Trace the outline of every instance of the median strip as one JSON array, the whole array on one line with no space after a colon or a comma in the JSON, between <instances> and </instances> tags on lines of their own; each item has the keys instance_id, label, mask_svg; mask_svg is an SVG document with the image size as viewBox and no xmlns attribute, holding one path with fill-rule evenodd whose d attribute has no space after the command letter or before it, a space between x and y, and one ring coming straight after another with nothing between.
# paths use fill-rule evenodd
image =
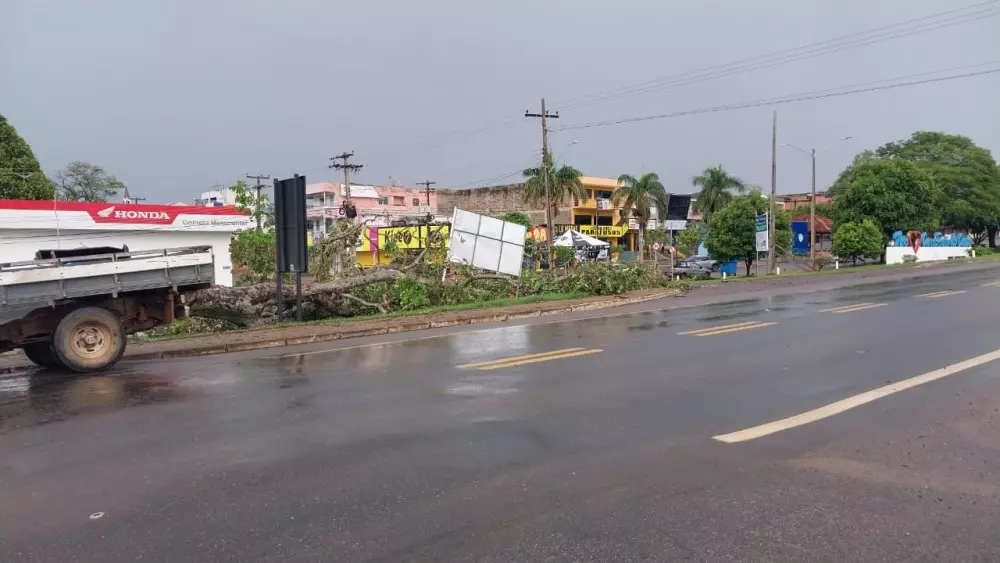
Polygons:
<instances>
[{"instance_id":1,"label":"median strip","mask_svg":"<svg viewBox=\"0 0 1000 563\"><path fill-rule=\"evenodd\" d=\"M603 352L599 349L569 348L552 351L511 357L488 361L458 365L457 368L462 369L470 369L489 370L505 368L535 363L569 358Z\"/></svg>"},{"instance_id":2,"label":"median strip","mask_svg":"<svg viewBox=\"0 0 1000 563\"><path fill-rule=\"evenodd\" d=\"M845 313L859 311L883 306L888 304L886 303L862 303L853 305L827 309L817 311L823 313Z\"/></svg>"},{"instance_id":3,"label":"median strip","mask_svg":"<svg viewBox=\"0 0 1000 563\"><path fill-rule=\"evenodd\" d=\"M815 409L790 417L731 433L714 436L713 439L725 443L737 443L751 440L821 420L893 394L930 382L1000 359L1000 349L920 375L843 399Z\"/></svg>"},{"instance_id":4,"label":"median strip","mask_svg":"<svg viewBox=\"0 0 1000 563\"><path fill-rule=\"evenodd\" d=\"M771 322L746 322L736 324L719 326L689 331L678 333L678 335L707 336L727 333L775 325L777 323Z\"/></svg>"}]
</instances>

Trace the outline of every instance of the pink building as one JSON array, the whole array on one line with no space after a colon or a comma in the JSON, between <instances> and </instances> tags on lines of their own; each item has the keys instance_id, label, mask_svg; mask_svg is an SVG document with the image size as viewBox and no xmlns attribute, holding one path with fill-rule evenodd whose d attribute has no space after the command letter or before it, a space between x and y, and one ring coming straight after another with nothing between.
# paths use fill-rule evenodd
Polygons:
<instances>
[{"instance_id":1,"label":"pink building","mask_svg":"<svg viewBox=\"0 0 1000 563\"><path fill-rule=\"evenodd\" d=\"M437 190L396 186L351 185L351 199L358 213L354 221L364 221L373 226L390 226L395 222L401 222L426 217L427 213L435 216L437 207ZM334 221L343 218L341 207L346 200L343 184L326 183L308 184L306 190L307 218L310 227L314 233L327 233Z\"/></svg>"}]
</instances>

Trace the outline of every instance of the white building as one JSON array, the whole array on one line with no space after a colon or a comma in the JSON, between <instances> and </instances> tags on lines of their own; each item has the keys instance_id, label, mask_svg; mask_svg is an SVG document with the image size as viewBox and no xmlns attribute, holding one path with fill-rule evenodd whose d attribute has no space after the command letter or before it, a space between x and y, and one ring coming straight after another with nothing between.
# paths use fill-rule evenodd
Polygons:
<instances>
[{"instance_id":1,"label":"white building","mask_svg":"<svg viewBox=\"0 0 1000 563\"><path fill-rule=\"evenodd\" d=\"M97 203L20 200L0 200L0 263L34 260L36 251L47 249L66 249L107 246L112 247L126 246L133 251L206 245L213 247L216 284L232 286L233 282L229 247L233 231L251 226L251 218L231 207L208 207L165 205L137 205L118 203Z\"/></svg>"}]
</instances>

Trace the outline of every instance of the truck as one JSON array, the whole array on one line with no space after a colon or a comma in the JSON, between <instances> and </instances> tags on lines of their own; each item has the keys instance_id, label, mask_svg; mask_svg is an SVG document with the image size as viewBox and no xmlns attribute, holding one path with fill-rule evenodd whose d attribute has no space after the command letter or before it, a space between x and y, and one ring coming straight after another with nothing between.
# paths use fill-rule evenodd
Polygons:
<instances>
[{"instance_id":1,"label":"truck","mask_svg":"<svg viewBox=\"0 0 1000 563\"><path fill-rule=\"evenodd\" d=\"M45 368L80 373L104 370L114 366L124 354L128 335L172 322L185 314L196 291L211 287L214 283L214 257L211 245L189 247L129 252L128 248L76 249L69 251L38 251L34 260L0 264L0 353L20 349L32 363Z\"/></svg>"}]
</instances>

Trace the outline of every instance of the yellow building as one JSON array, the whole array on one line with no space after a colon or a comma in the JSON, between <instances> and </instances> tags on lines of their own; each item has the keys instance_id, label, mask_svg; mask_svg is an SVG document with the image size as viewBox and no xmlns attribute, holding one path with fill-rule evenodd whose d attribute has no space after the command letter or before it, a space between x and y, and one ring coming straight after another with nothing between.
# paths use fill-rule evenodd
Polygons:
<instances>
[{"instance_id":1,"label":"yellow building","mask_svg":"<svg viewBox=\"0 0 1000 563\"><path fill-rule=\"evenodd\" d=\"M613 245L619 245L628 251L634 251L637 244L637 229L630 229L629 221L623 220L627 215L622 208L613 206L611 199L613 191L619 186L617 180L609 178L589 177L581 177L581 181L587 191L587 199L574 201L572 209L571 225L557 225L557 233L569 228L608 242Z\"/></svg>"}]
</instances>

